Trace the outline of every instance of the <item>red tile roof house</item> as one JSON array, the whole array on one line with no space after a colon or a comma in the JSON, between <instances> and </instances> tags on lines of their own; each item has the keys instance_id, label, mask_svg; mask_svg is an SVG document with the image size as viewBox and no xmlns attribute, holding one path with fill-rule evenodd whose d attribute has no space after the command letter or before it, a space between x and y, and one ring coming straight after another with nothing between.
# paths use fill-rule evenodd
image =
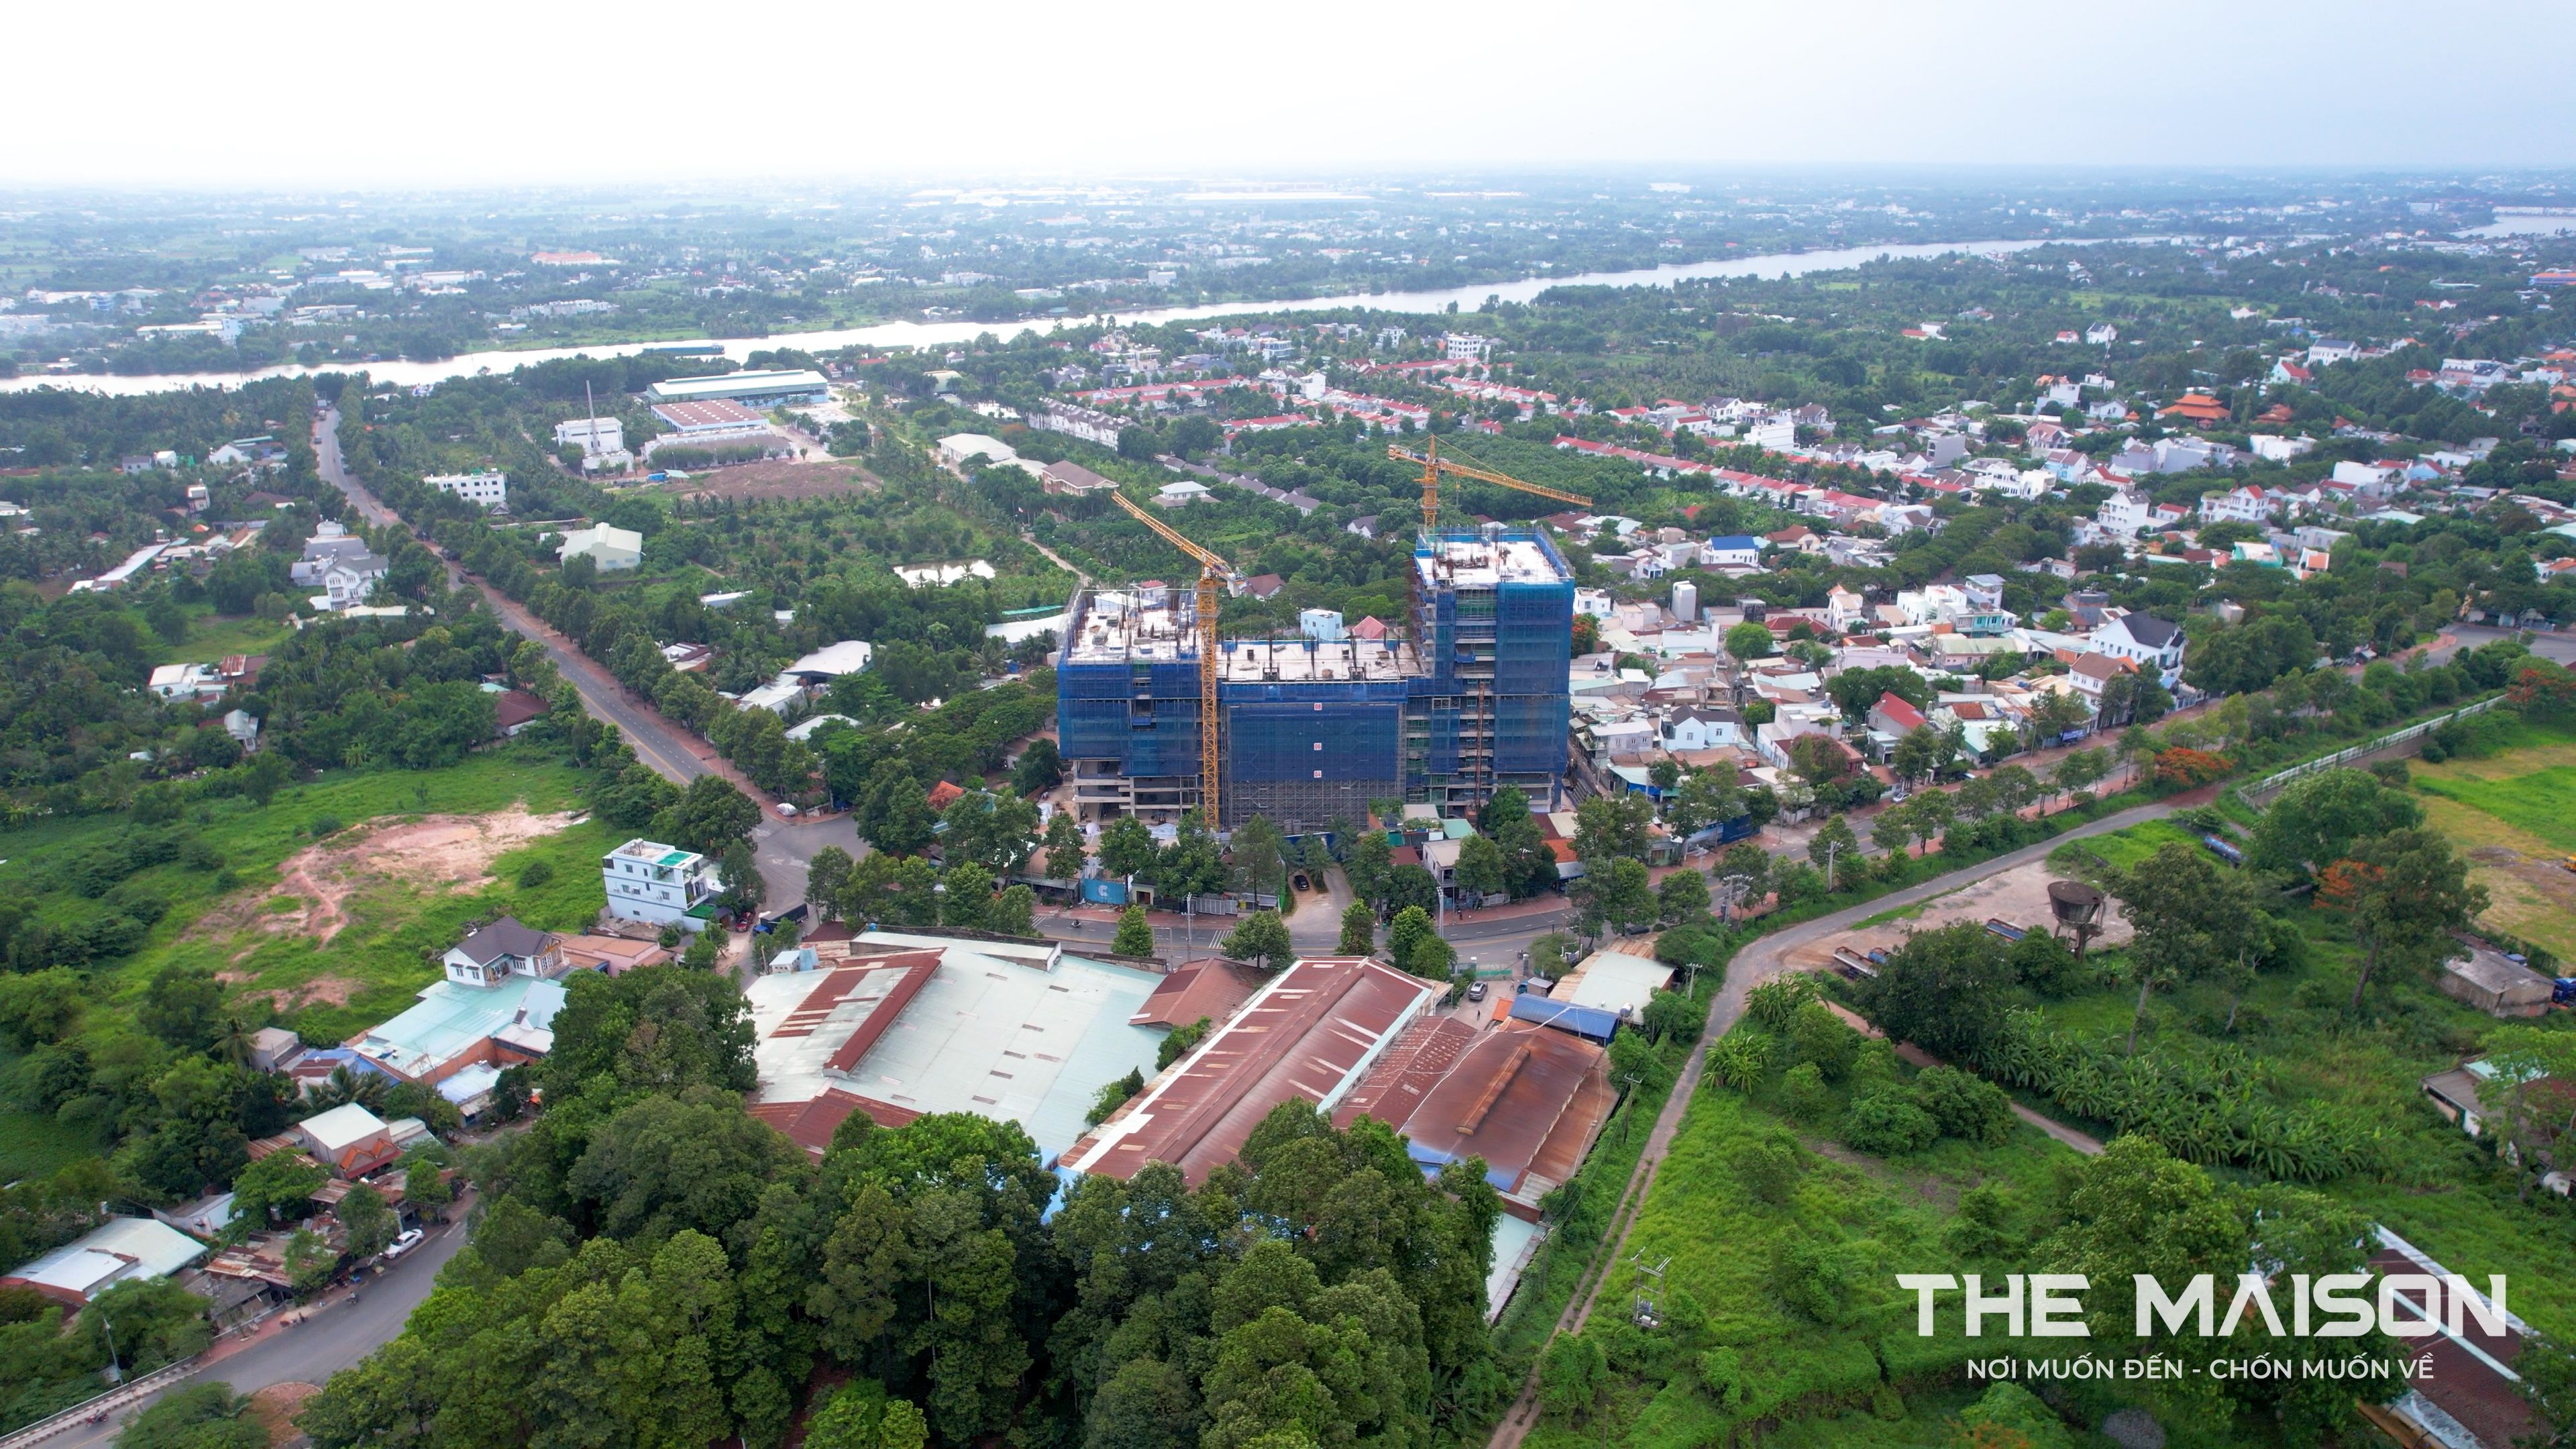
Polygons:
<instances>
[{"instance_id":1,"label":"red tile roof house","mask_svg":"<svg viewBox=\"0 0 2576 1449\"><path fill-rule=\"evenodd\" d=\"M1868 722L1873 730L1893 736L1900 737L1927 723L1924 716L1908 702L1890 692L1884 692L1868 713Z\"/></svg>"}]
</instances>

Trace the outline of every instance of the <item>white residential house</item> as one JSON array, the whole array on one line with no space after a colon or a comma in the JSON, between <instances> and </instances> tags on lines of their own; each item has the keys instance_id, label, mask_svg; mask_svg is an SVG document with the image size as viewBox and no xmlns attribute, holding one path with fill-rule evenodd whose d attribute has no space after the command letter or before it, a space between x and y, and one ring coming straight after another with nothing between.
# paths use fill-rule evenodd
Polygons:
<instances>
[{"instance_id":1,"label":"white residential house","mask_svg":"<svg viewBox=\"0 0 2576 1449\"><path fill-rule=\"evenodd\" d=\"M2247 485L2226 492L2203 494L2200 503L2200 516L2204 522L2229 522L2262 523L2270 517L2271 504L2261 490Z\"/></svg>"},{"instance_id":2,"label":"white residential house","mask_svg":"<svg viewBox=\"0 0 2576 1449\"><path fill-rule=\"evenodd\" d=\"M601 859L609 912L618 918L660 925L677 924L692 931L705 929L707 913L699 910L720 891L713 863L701 854L637 837L626 842Z\"/></svg>"},{"instance_id":3,"label":"white residential house","mask_svg":"<svg viewBox=\"0 0 2576 1449\"><path fill-rule=\"evenodd\" d=\"M575 557L591 557L600 573L640 568L643 539L641 533L602 523L588 528L569 531L563 535L557 551L560 560L567 563Z\"/></svg>"},{"instance_id":4,"label":"white residential house","mask_svg":"<svg viewBox=\"0 0 2576 1449\"><path fill-rule=\"evenodd\" d=\"M2250 436L2251 450L2257 458L2275 462L2288 462L2312 450L2315 446L2314 440L2306 437L2290 437L2279 435L2254 434Z\"/></svg>"},{"instance_id":5,"label":"white residential house","mask_svg":"<svg viewBox=\"0 0 2576 1449\"><path fill-rule=\"evenodd\" d=\"M1847 632L1864 621L1867 613L1864 595L1839 585L1829 591L1827 602L1827 621L1830 627L1839 632Z\"/></svg>"},{"instance_id":6,"label":"white residential house","mask_svg":"<svg viewBox=\"0 0 2576 1449\"><path fill-rule=\"evenodd\" d=\"M507 509L507 475L499 470L483 470L474 473L425 476L422 481L425 485L461 498L488 511Z\"/></svg>"},{"instance_id":7,"label":"white residential house","mask_svg":"<svg viewBox=\"0 0 2576 1449\"><path fill-rule=\"evenodd\" d=\"M1183 506L1210 496L1210 490L1204 485L1193 481L1183 480L1164 485L1160 488L1154 501L1158 506L1167 507Z\"/></svg>"},{"instance_id":8,"label":"white residential house","mask_svg":"<svg viewBox=\"0 0 2576 1449\"><path fill-rule=\"evenodd\" d=\"M328 611L342 610L365 603L377 582L389 572L389 560L372 553L364 540L350 535L341 524L325 520L305 546L303 557L289 568L292 582L324 590L310 601L315 608Z\"/></svg>"},{"instance_id":9,"label":"white residential house","mask_svg":"<svg viewBox=\"0 0 2576 1449\"><path fill-rule=\"evenodd\" d=\"M559 938L505 916L475 929L441 957L447 979L464 986L494 987L513 974L550 979L562 974L563 964Z\"/></svg>"},{"instance_id":10,"label":"white residential house","mask_svg":"<svg viewBox=\"0 0 2576 1449\"><path fill-rule=\"evenodd\" d=\"M2095 324L2085 330L2084 339L2088 345L2103 346L2116 342L2119 336L2119 332L2116 326L2108 322Z\"/></svg>"},{"instance_id":11,"label":"white residential house","mask_svg":"<svg viewBox=\"0 0 2576 1449\"><path fill-rule=\"evenodd\" d=\"M1707 707L1691 707L1674 711L1663 723L1662 742L1665 749L1678 752L1737 746L1745 743L1740 717L1733 711Z\"/></svg>"},{"instance_id":12,"label":"white residential house","mask_svg":"<svg viewBox=\"0 0 2576 1449\"><path fill-rule=\"evenodd\" d=\"M1712 537L1700 552L1703 560L1712 567L1759 567L1762 540L1747 534Z\"/></svg>"},{"instance_id":13,"label":"white residential house","mask_svg":"<svg viewBox=\"0 0 2576 1449\"><path fill-rule=\"evenodd\" d=\"M2148 614L2130 613L2107 621L2088 638L2091 652L2133 661L2142 669L2153 668L2169 690L2179 681L2185 650L2185 638L2177 625Z\"/></svg>"}]
</instances>

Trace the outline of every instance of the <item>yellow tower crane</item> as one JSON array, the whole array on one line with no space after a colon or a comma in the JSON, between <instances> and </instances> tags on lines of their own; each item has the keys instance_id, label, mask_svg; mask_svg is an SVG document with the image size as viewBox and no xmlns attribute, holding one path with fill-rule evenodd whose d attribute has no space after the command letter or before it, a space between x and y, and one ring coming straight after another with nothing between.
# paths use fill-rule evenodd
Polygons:
<instances>
[{"instance_id":1,"label":"yellow tower crane","mask_svg":"<svg viewBox=\"0 0 2576 1449\"><path fill-rule=\"evenodd\" d=\"M1502 474L1439 456L1436 437L1428 441L1427 451L1418 453L1395 443L1387 446L1390 458L1420 464L1423 470L1421 478L1423 524L1426 531L1436 530L1439 507L1438 494L1439 477L1443 473L1476 480L1563 502L1589 507L1594 500L1584 496L1528 482Z\"/></svg>"},{"instance_id":2,"label":"yellow tower crane","mask_svg":"<svg viewBox=\"0 0 2576 1449\"><path fill-rule=\"evenodd\" d=\"M1220 790L1221 758L1218 703L1219 651L1218 622L1220 585L1233 593L1241 587L1241 575L1224 558L1194 542L1119 491L1109 495L1125 511L1202 567L1196 589L1196 620L1199 639L1201 788L1200 801L1205 822L1210 830L1221 829Z\"/></svg>"}]
</instances>

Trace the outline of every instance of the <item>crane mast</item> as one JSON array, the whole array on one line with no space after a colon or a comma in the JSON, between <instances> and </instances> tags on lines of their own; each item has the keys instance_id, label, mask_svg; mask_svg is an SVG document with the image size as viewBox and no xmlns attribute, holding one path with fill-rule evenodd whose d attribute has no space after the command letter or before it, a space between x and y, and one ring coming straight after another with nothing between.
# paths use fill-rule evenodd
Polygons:
<instances>
[{"instance_id":1,"label":"crane mast","mask_svg":"<svg viewBox=\"0 0 2576 1449\"><path fill-rule=\"evenodd\" d=\"M1218 642L1219 587L1236 588L1241 576L1223 557L1195 543L1119 491L1109 495L1126 512L1201 566L1201 573L1196 585L1196 622L1199 645L1201 787L1200 800L1209 830L1221 829L1220 794L1221 757L1218 702Z\"/></svg>"}]
</instances>

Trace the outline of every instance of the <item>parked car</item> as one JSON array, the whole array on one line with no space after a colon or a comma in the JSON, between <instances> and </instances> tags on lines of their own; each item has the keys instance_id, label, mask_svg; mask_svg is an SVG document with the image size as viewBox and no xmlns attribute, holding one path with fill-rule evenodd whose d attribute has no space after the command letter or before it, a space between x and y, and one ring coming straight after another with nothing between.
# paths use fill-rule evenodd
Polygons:
<instances>
[{"instance_id":1,"label":"parked car","mask_svg":"<svg viewBox=\"0 0 2576 1449\"><path fill-rule=\"evenodd\" d=\"M413 1249L423 1240L424 1234L421 1229L409 1229L402 1232L384 1252L382 1256L388 1262L397 1260Z\"/></svg>"},{"instance_id":2,"label":"parked car","mask_svg":"<svg viewBox=\"0 0 2576 1449\"><path fill-rule=\"evenodd\" d=\"M1467 990L1466 999L1472 1002L1481 1002L1485 1000L1488 992L1487 983L1480 980L1470 984Z\"/></svg>"}]
</instances>

